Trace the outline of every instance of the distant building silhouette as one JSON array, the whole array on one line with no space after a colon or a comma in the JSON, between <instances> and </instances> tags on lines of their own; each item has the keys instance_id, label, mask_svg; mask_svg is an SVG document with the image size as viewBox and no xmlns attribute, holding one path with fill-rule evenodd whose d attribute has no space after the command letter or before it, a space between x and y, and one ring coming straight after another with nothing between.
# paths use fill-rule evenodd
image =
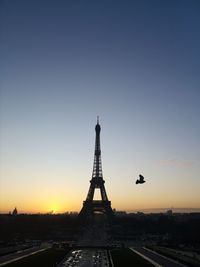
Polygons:
<instances>
[{"instance_id":1,"label":"distant building silhouette","mask_svg":"<svg viewBox=\"0 0 200 267\"><path fill-rule=\"evenodd\" d=\"M101 212L105 214L109 217L109 216L113 215L113 211L111 207L111 203L108 199L105 188L104 184L105 182L103 179L102 168L101 159L100 138L100 134L101 128L99 124L99 120L97 117L97 123L95 129L96 133L95 146L94 160L92 178L90 181L90 186L86 200L83 202L83 206L79 214L80 217L84 219L90 218L95 212ZM95 189L98 189L96 188L100 189L101 196L101 200L93 200L94 196Z\"/></svg>"},{"instance_id":2,"label":"distant building silhouette","mask_svg":"<svg viewBox=\"0 0 200 267\"><path fill-rule=\"evenodd\" d=\"M167 210L166 214L169 215L173 215L173 211L170 209L171 210Z\"/></svg>"},{"instance_id":3,"label":"distant building silhouette","mask_svg":"<svg viewBox=\"0 0 200 267\"><path fill-rule=\"evenodd\" d=\"M18 214L17 208L15 207L12 213L13 216L17 216Z\"/></svg>"}]
</instances>

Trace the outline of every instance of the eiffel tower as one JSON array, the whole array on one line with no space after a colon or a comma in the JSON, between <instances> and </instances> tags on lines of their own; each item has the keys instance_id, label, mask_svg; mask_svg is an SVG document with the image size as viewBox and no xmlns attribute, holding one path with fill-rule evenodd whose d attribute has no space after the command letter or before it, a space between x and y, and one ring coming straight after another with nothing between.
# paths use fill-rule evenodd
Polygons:
<instances>
[{"instance_id":1,"label":"eiffel tower","mask_svg":"<svg viewBox=\"0 0 200 267\"><path fill-rule=\"evenodd\" d=\"M99 212L103 213L109 217L113 216L113 211L111 207L111 201L109 201L106 192L104 184L105 182L103 179L102 168L101 159L100 138L100 134L101 128L99 123L99 119L97 116L97 123L95 129L96 132L95 145L94 162L93 167L92 178L90 181L90 185L86 200L83 202L83 206L79 214L79 217L83 219L87 219L91 218L94 214L95 212ZM100 189L101 196L101 200L94 200L94 195L95 189Z\"/></svg>"}]
</instances>

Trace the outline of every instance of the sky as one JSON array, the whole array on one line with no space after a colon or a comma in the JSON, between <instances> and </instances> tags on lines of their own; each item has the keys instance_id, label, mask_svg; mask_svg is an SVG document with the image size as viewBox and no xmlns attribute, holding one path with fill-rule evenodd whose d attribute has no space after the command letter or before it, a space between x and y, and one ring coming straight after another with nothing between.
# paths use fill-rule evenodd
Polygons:
<instances>
[{"instance_id":1,"label":"sky","mask_svg":"<svg viewBox=\"0 0 200 267\"><path fill-rule=\"evenodd\" d=\"M8 212L17 207L19 212L49 212L80 211L88 192L93 166L96 117L100 118L103 175L107 194L113 208L125 211L159 208L200 208L200 119L200 30L200 2L192 0L122 0L84 0L50 0L46 1L32 0L1 0L0 5L0 170L0 212ZM134 184L139 174L145 175L146 183L141 185Z\"/></svg>"}]
</instances>

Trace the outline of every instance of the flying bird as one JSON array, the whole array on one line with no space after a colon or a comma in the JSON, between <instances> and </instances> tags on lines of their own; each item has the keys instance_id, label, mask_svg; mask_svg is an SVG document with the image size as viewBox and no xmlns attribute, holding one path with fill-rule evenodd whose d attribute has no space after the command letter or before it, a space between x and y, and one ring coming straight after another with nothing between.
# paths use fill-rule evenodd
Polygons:
<instances>
[{"instance_id":1,"label":"flying bird","mask_svg":"<svg viewBox=\"0 0 200 267\"><path fill-rule=\"evenodd\" d=\"M146 182L144 179L144 178L140 173L139 177L140 178L136 180L136 184L142 184Z\"/></svg>"}]
</instances>

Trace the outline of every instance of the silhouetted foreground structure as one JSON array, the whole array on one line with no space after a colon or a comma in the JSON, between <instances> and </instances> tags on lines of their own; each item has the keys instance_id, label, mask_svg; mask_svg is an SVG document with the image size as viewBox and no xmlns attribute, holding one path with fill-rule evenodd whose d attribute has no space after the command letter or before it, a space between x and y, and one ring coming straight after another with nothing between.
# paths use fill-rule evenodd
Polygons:
<instances>
[{"instance_id":1,"label":"silhouetted foreground structure","mask_svg":"<svg viewBox=\"0 0 200 267\"><path fill-rule=\"evenodd\" d=\"M157 245L180 246L191 246L200 247L200 213L178 214L168 215L167 213L159 214L152 214L132 213L134 214L115 215L112 221L112 241L123 242L136 241L145 244L151 243ZM76 215L23 215L19 214L18 216L6 215L0 215L0 247L6 244L11 244L17 242L23 242L28 239L31 240L71 240L76 241L79 237L79 230L80 226Z\"/></svg>"},{"instance_id":2,"label":"silhouetted foreground structure","mask_svg":"<svg viewBox=\"0 0 200 267\"><path fill-rule=\"evenodd\" d=\"M100 134L101 128L99 124L99 120L97 118L97 123L95 129L96 133L95 146L94 160L92 178L90 182L90 186L88 194L86 199L83 203L83 206L80 212L79 217L84 220L86 221L93 217L94 213L96 212L100 212L105 214L109 217L113 216L113 212L111 207L111 203L108 199L105 188L104 184L105 182L103 179L102 168L101 159L100 138ZM94 195L95 189L100 189L101 196L101 200L94 200Z\"/></svg>"},{"instance_id":3,"label":"silhouetted foreground structure","mask_svg":"<svg viewBox=\"0 0 200 267\"><path fill-rule=\"evenodd\" d=\"M131 214L121 213L116 214L112 221L112 239L107 243L102 246L93 246L91 238L88 246L79 243L79 232L78 214L48 215L28 215L18 214L16 217L10 214L0 215L0 257L8 256L13 253L18 256L22 253L43 248L45 246L52 246L52 248L32 256L20 260L18 265L14 264L10 266L55 266L67 253L70 249L79 251L83 249L102 249L111 250L111 254L115 267L120 267L129 266L129 262L134 264L130 266L146 266L139 264L140 259L125 247L133 247L138 249L145 246L173 259L177 259L188 266L194 267L199 266L197 263L200 252L200 213L182 214L165 213L161 214L144 214L140 212ZM98 228L92 228L91 237L96 234ZM102 227L102 221L100 221L99 227Z\"/></svg>"}]
</instances>

